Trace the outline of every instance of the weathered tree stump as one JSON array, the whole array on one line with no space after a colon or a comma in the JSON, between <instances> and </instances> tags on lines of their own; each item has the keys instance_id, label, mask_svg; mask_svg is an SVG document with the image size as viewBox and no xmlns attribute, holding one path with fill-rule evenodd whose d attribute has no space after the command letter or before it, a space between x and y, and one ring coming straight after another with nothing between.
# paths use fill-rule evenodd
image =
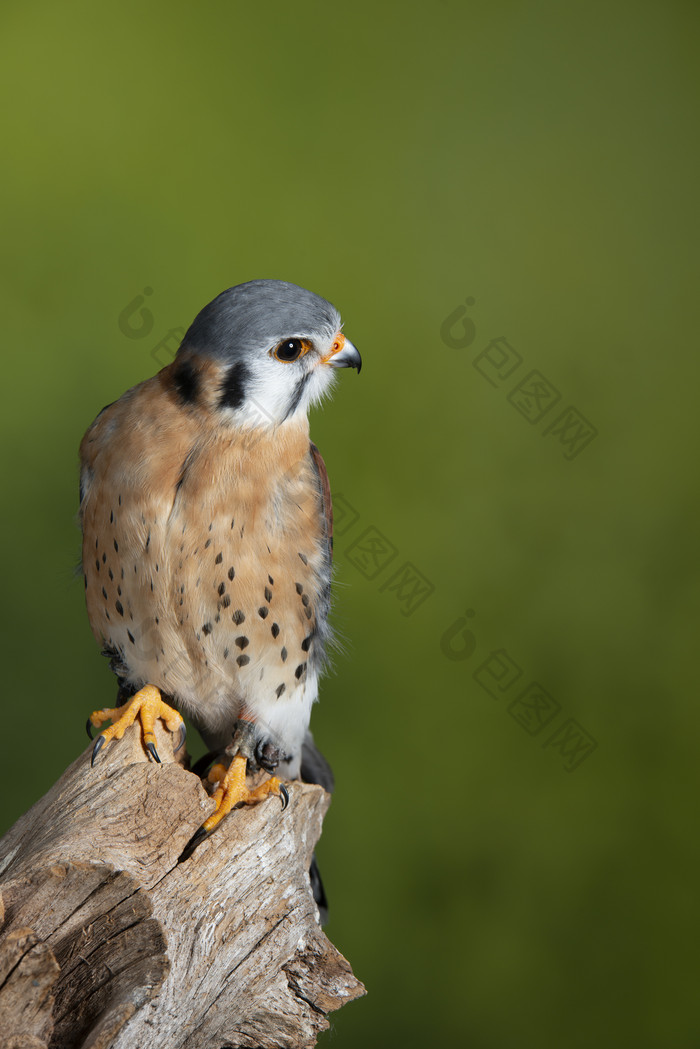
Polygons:
<instances>
[{"instance_id":1,"label":"weathered tree stump","mask_svg":"<svg viewBox=\"0 0 700 1049\"><path fill-rule=\"evenodd\" d=\"M219 1049L226 1047L308 1047L328 1025L327 1014L365 993L348 963L321 931L307 873L330 798L321 787L290 783L290 806L284 813L276 798L235 811L186 860L178 862L184 847L214 807L197 777L183 768L173 756L171 736L157 725L157 746L163 765L152 763L143 750L137 726L103 750L95 769L90 769L90 747L72 764L51 790L11 828L0 844L0 1044L7 1049Z\"/></svg>"}]
</instances>

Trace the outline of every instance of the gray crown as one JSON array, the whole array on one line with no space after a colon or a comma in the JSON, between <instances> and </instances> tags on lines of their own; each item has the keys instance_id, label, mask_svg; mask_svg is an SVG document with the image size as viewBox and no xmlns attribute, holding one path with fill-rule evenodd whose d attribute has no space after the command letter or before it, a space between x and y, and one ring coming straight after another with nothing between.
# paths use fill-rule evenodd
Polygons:
<instances>
[{"instance_id":1,"label":"gray crown","mask_svg":"<svg viewBox=\"0 0 700 1049\"><path fill-rule=\"evenodd\" d=\"M194 350L216 358L228 358L250 351L259 350L285 338L321 336L331 338L340 328L340 315L333 305L314 293L288 282L260 278L225 290L200 311L188 330L180 348Z\"/></svg>"}]
</instances>

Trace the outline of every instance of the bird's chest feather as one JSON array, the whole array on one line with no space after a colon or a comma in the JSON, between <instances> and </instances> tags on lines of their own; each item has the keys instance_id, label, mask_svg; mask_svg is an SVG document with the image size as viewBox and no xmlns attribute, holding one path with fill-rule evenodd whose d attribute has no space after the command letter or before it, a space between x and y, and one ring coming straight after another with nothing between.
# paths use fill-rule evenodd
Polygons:
<instances>
[{"instance_id":1,"label":"bird's chest feather","mask_svg":"<svg viewBox=\"0 0 700 1049\"><path fill-rule=\"evenodd\" d=\"M308 433L301 427L256 439L216 430L196 439L182 426L164 458L145 440L131 470L124 455L93 455L90 467L91 489L83 511L84 555L88 609L94 633L116 654L132 684L154 683L204 723L216 727L244 708L267 709L304 695L318 629L324 632L329 571L317 480L308 452Z\"/></svg>"}]
</instances>

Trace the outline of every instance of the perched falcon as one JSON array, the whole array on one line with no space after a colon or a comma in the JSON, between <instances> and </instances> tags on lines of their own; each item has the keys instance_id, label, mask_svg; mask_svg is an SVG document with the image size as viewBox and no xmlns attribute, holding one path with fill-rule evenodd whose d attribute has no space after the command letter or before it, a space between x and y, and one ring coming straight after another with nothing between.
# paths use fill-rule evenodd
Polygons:
<instances>
[{"instance_id":1,"label":"perched falcon","mask_svg":"<svg viewBox=\"0 0 700 1049\"><path fill-rule=\"evenodd\" d=\"M93 755L139 718L146 747L157 761L153 726L159 716L172 731L185 730L179 711L189 714L211 750L232 755L230 765L215 772L217 810L203 826L208 833L237 803L257 801L271 793L288 796L277 775L250 791L245 771L261 769L292 779L300 775L303 748L309 753L307 731L328 642L333 516L327 475L319 451L309 440L308 409L330 391L337 367L361 368L360 353L342 333L339 313L329 302L293 284L274 280L256 280L225 290L199 313L188 330L173 362L153 377L131 389L101 412L82 440L80 517L83 531L83 568L89 622L119 681L121 706L94 712L88 720L96 727L113 722L98 735Z\"/></svg>"}]
</instances>

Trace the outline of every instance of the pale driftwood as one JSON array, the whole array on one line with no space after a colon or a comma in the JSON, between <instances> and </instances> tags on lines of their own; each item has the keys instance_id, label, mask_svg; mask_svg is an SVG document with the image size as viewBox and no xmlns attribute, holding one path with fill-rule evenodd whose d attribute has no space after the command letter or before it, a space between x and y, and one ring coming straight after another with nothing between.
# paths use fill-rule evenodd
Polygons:
<instances>
[{"instance_id":1,"label":"pale driftwood","mask_svg":"<svg viewBox=\"0 0 700 1049\"><path fill-rule=\"evenodd\" d=\"M163 765L148 761L135 726L101 752L96 768L90 769L89 747L45 796L15 824L0 843L0 1045L8 1049L216 1049L223 1047L308 1047L328 1025L327 1014L365 992L346 961L321 931L308 877L309 863L330 798L320 787L290 783L290 805L284 813L276 797L236 811L184 862L177 862L187 842L214 807L198 779L174 760L170 736L158 725L157 744Z\"/></svg>"}]
</instances>

